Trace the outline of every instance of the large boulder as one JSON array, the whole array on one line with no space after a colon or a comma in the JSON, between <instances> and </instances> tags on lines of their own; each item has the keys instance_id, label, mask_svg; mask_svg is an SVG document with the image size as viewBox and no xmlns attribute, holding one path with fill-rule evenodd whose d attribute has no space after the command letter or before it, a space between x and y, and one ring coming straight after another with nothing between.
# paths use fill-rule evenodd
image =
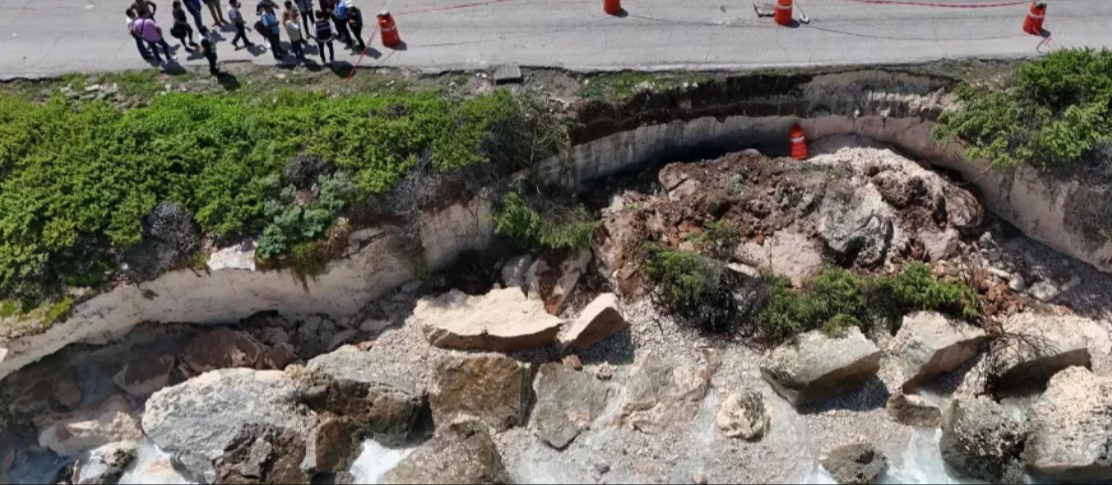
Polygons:
<instances>
[{"instance_id":1,"label":"large boulder","mask_svg":"<svg viewBox=\"0 0 1112 485\"><path fill-rule=\"evenodd\" d=\"M353 434L360 438L371 438L388 446L397 446L406 441L416 422L425 399L424 390L417 390L414 383L381 371L382 363L376 354L362 351L352 346L345 346L333 352L316 357L305 366L311 378L304 388L301 398L310 408L319 413L328 413L342 418Z\"/></svg>"},{"instance_id":2,"label":"large boulder","mask_svg":"<svg viewBox=\"0 0 1112 485\"><path fill-rule=\"evenodd\" d=\"M592 253L588 249L576 253L558 251L541 255L532 265L526 275L529 297L543 301L545 310L550 314L557 315L567 297L571 295L581 276L585 273L592 258Z\"/></svg>"},{"instance_id":3,"label":"large boulder","mask_svg":"<svg viewBox=\"0 0 1112 485\"><path fill-rule=\"evenodd\" d=\"M172 355L165 355L157 356L151 355L138 358L127 362L124 366L114 377L115 384L130 395L139 398L146 398L158 390L169 385L176 361Z\"/></svg>"},{"instance_id":4,"label":"large boulder","mask_svg":"<svg viewBox=\"0 0 1112 485\"><path fill-rule=\"evenodd\" d=\"M887 458L873 446L867 443L856 443L835 448L821 458L821 464L839 484L874 484L887 467Z\"/></svg>"},{"instance_id":5,"label":"large boulder","mask_svg":"<svg viewBox=\"0 0 1112 485\"><path fill-rule=\"evenodd\" d=\"M511 478L502 463L501 457L484 424L472 421L455 423L439 429L433 438L418 448L385 475L385 483L392 484L504 484L511 483Z\"/></svg>"},{"instance_id":6,"label":"large boulder","mask_svg":"<svg viewBox=\"0 0 1112 485\"><path fill-rule=\"evenodd\" d=\"M438 427L460 420L478 420L499 431L508 429L525 423L529 404L531 400L530 371L528 366L508 357L500 355L486 355L474 357L448 359L439 365L435 382L435 388L430 394L429 400L434 422Z\"/></svg>"},{"instance_id":7,"label":"large boulder","mask_svg":"<svg viewBox=\"0 0 1112 485\"><path fill-rule=\"evenodd\" d=\"M592 376L557 363L545 363L540 368L535 382L536 402L532 414L532 421L534 430L540 439L554 448L561 449L566 447L602 413L605 408L609 394L609 389Z\"/></svg>"},{"instance_id":8,"label":"large boulder","mask_svg":"<svg viewBox=\"0 0 1112 485\"><path fill-rule=\"evenodd\" d=\"M170 454L194 477L209 482L215 481L217 476L212 462L223 455L226 449L233 445L242 428L248 425L265 425L287 429L298 436L307 436L313 425L313 421L299 402L300 395L297 383L283 371L260 371L236 368L211 371L177 385L157 391L148 401L142 424L146 435L162 450Z\"/></svg>"},{"instance_id":9,"label":"large boulder","mask_svg":"<svg viewBox=\"0 0 1112 485\"><path fill-rule=\"evenodd\" d=\"M708 369L686 363L676 364L665 361L662 357L652 354L643 356L641 362L630 371L621 408L622 416L633 428L648 434L659 434L668 426L682 426L692 421L698 413L709 386L710 373Z\"/></svg>"},{"instance_id":10,"label":"large boulder","mask_svg":"<svg viewBox=\"0 0 1112 485\"><path fill-rule=\"evenodd\" d=\"M559 342L563 351L581 352L623 330L629 325L623 316L619 307L617 295L610 293L605 293L600 295L584 308L580 315L559 337Z\"/></svg>"},{"instance_id":11,"label":"large boulder","mask_svg":"<svg viewBox=\"0 0 1112 485\"><path fill-rule=\"evenodd\" d=\"M1029 415L1031 433L1026 444L1025 456L1028 467L1034 474L1054 482L1112 482L1112 377L1099 377L1083 367L1071 367L1052 376L1046 391L1033 406Z\"/></svg>"},{"instance_id":12,"label":"large boulder","mask_svg":"<svg viewBox=\"0 0 1112 485\"><path fill-rule=\"evenodd\" d=\"M870 185L864 185L855 189L845 188L829 191L821 204L819 213L818 234L832 252L846 264L856 264L864 267L873 266L886 260L889 245L894 232L894 215L876 188Z\"/></svg>"},{"instance_id":13,"label":"large boulder","mask_svg":"<svg viewBox=\"0 0 1112 485\"><path fill-rule=\"evenodd\" d=\"M822 269L824 261L820 248L805 235L793 230L782 230L765 239L759 244L755 242L748 242L739 247L737 256L741 261L770 270L776 274L788 277L794 287L801 287Z\"/></svg>"},{"instance_id":14,"label":"large boulder","mask_svg":"<svg viewBox=\"0 0 1112 485\"><path fill-rule=\"evenodd\" d=\"M248 333L225 328L221 328L196 336L183 350L180 357L184 373L190 376L198 375L212 370L239 367L256 368L266 350L265 346Z\"/></svg>"},{"instance_id":15,"label":"large boulder","mask_svg":"<svg viewBox=\"0 0 1112 485\"><path fill-rule=\"evenodd\" d=\"M308 483L309 477L301 468L306 446L302 438L296 433L284 428L272 425L256 424L247 424L240 428L220 457L214 463L216 483L229 484L291 484Z\"/></svg>"},{"instance_id":16,"label":"large boulder","mask_svg":"<svg viewBox=\"0 0 1112 485\"><path fill-rule=\"evenodd\" d=\"M127 467L134 461L137 455L138 442L133 441L111 443L86 452L82 453L74 465L70 478L71 483L75 485L105 485L117 483Z\"/></svg>"},{"instance_id":17,"label":"large boulder","mask_svg":"<svg viewBox=\"0 0 1112 485\"><path fill-rule=\"evenodd\" d=\"M1025 425L994 400L984 397L971 399L954 399L944 415L940 445L943 460L958 472L973 478L993 482L999 481L1012 461L1017 460L1026 436Z\"/></svg>"},{"instance_id":18,"label":"large boulder","mask_svg":"<svg viewBox=\"0 0 1112 485\"><path fill-rule=\"evenodd\" d=\"M771 412L766 405L763 395L758 392L748 391L729 394L721 404L716 415L716 424L726 437L754 441L761 439L769 429L771 422Z\"/></svg>"},{"instance_id":19,"label":"large boulder","mask_svg":"<svg viewBox=\"0 0 1112 485\"><path fill-rule=\"evenodd\" d=\"M960 320L951 319L934 312L917 312L904 317L901 327L891 345L889 352L895 359L904 379L903 390L908 392L920 385L928 382L945 373L955 370L970 359L977 355L983 343L987 341L987 335L981 330Z\"/></svg>"},{"instance_id":20,"label":"large boulder","mask_svg":"<svg viewBox=\"0 0 1112 485\"><path fill-rule=\"evenodd\" d=\"M801 334L794 342L782 345L774 350L761 364L762 377L771 384L778 394L795 406L800 406L824 400L856 390L873 378L878 373L882 352L855 327L850 329L842 337L830 337L818 330Z\"/></svg>"},{"instance_id":21,"label":"large boulder","mask_svg":"<svg viewBox=\"0 0 1112 485\"><path fill-rule=\"evenodd\" d=\"M554 343L562 320L547 313L539 302L527 298L518 288L493 289L483 296L470 296L455 290L434 299L426 298L419 300L413 314L415 320L430 343L439 347L464 350L511 351L547 346Z\"/></svg>"},{"instance_id":22,"label":"large boulder","mask_svg":"<svg viewBox=\"0 0 1112 485\"><path fill-rule=\"evenodd\" d=\"M1041 389L1055 373L1072 366L1090 366L1091 358L1084 327L1094 324L1091 320L1077 317L1040 315L1024 313L1011 316L1002 323L1005 338L998 340L992 350L992 366L990 370L995 377L994 384L995 390L1005 392L1015 389Z\"/></svg>"},{"instance_id":23,"label":"large boulder","mask_svg":"<svg viewBox=\"0 0 1112 485\"><path fill-rule=\"evenodd\" d=\"M76 456L82 452L94 449L110 443L124 441L138 441L143 437L138 421L131 411L127 399L117 395L92 408L80 410L53 418L53 423L41 430L38 439L40 446L47 448L62 456Z\"/></svg>"},{"instance_id":24,"label":"large boulder","mask_svg":"<svg viewBox=\"0 0 1112 485\"><path fill-rule=\"evenodd\" d=\"M905 425L916 427L931 428L939 426L942 420L942 413L939 408L930 404L920 396L898 393L889 397L886 403L886 411L895 421Z\"/></svg>"}]
</instances>

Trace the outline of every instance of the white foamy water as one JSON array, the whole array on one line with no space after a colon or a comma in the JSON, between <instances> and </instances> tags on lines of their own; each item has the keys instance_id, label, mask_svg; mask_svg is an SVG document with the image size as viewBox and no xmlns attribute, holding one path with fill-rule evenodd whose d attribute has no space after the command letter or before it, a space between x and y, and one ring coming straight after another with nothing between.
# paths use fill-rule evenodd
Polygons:
<instances>
[{"instance_id":1,"label":"white foamy water","mask_svg":"<svg viewBox=\"0 0 1112 485\"><path fill-rule=\"evenodd\" d=\"M913 432L908 444L903 452L889 457L889 468L881 483L899 484L904 483L943 484L980 483L966 479L957 479L951 475L942 459L939 444L942 433L940 429L918 429Z\"/></svg>"},{"instance_id":2,"label":"white foamy water","mask_svg":"<svg viewBox=\"0 0 1112 485\"><path fill-rule=\"evenodd\" d=\"M355 484L379 484L384 483L384 476L414 450L413 448L395 449L386 448L374 440L367 440L363 442L361 453L351 465L350 470Z\"/></svg>"},{"instance_id":3,"label":"white foamy water","mask_svg":"<svg viewBox=\"0 0 1112 485\"><path fill-rule=\"evenodd\" d=\"M173 468L168 454L162 451L155 445L148 441L144 441L140 445L136 459L120 479L118 483L122 485L163 484L176 485L193 483L186 479Z\"/></svg>"}]
</instances>

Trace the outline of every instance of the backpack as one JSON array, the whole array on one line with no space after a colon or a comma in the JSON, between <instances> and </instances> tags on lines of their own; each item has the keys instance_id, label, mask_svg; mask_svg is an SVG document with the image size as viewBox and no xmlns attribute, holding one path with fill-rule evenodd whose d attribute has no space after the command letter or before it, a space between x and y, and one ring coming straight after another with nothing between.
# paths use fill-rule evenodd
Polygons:
<instances>
[{"instance_id":1,"label":"backpack","mask_svg":"<svg viewBox=\"0 0 1112 485\"><path fill-rule=\"evenodd\" d=\"M178 38L182 38L186 36L186 26L179 23L175 23L172 27L170 31L172 37Z\"/></svg>"},{"instance_id":2,"label":"backpack","mask_svg":"<svg viewBox=\"0 0 1112 485\"><path fill-rule=\"evenodd\" d=\"M265 26L261 20L258 20L253 26L256 32L261 36L265 38L270 38L269 29Z\"/></svg>"}]
</instances>

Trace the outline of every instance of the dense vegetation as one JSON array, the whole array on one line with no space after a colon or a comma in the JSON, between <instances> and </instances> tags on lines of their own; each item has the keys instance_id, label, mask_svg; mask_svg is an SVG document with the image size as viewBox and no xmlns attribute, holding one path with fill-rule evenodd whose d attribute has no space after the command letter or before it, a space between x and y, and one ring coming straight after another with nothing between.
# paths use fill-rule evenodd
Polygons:
<instances>
[{"instance_id":1,"label":"dense vegetation","mask_svg":"<svg viewBox=\"0 0 1112 485\"><path fill-rule=\"evenodd\" d=\"M940 119L943 125L937 134L941 136L955 135L968 142L967 156L986 159L998 167L1026 162L1043 168L1092 161L1107 163L1112 159L1112 51L1104 50L1078 49L1057 51L1039 59L1023 64L1015 75L1005 79L1002 86L993 86L986 83L964 83L955 90L962 103L959 109L944 112Z\"/></svg>"},{"instance_id":2,"label":"dense vegetation","mask_svg":"<svg viewBox=\"0 0 1112 485\"><path fill-rule=\"evenodd\" d=\"M158 227L174 227L173 234L192 231L206 237L222 239L261 235L257 256L263 259L281 258L325 234L340 213L357 201L378 201L413 171L450 172L481 164L511 164L523 159L520 154L535 151L526 113L517 99L503 91L467 100L449 99L435 92L383 96L361 95L332 98L320 93L284 91L264 96L172 94L157 97L148 106L122 111L104 102L68 101L58 95L42 103L0 94L0 230L0 294L30 302L59 295L63 286L94 286L105 281L131 255L164 242ZM188 264L196 245L167 260L159 257L157 270ZM177 235L167 239L199 242L198 238ZM137 265L152 258L134 257Z\"/></svg>"},{"instance_id":3,"label":"dense vegetation","mask_svg":"<svg viewBox=\"0 0 1112 485\"><path fill-rule=\"evenodd\" d=\"M898 325L903 315L917 310L932 310L971 320L979 315L979 301L975 292L964 284L940 281L932 276L928 267L921 263L909 264L899 274L867 277L836 267L828 267L815 276L805 288L794 291L786 277L765 274L758 282L736 273L717 260L695 253L647 245L645 272L653 284L653 298L657 304L681 321L714 332L746 331L768 343L778 343L810 330L820 330L835 335L852 326L867 330L879 324Z\"/></svg>"},{"instance_id":4,"label":"dense vegetation","mask_svg":"<svg viewBox=\"0 0 1112 485\"><path fill-rule=\"evenodd\" d=\"M595 222L588 210L580 204L567 201L557 201L542 195L527 197L522 195L523 190L519 187L509 192L503 201L502 206L495 216L495 229L497 233L508 237L522 247L531 250L582 250L590 247L595 227Z\"/></svg>"}]
</instances>

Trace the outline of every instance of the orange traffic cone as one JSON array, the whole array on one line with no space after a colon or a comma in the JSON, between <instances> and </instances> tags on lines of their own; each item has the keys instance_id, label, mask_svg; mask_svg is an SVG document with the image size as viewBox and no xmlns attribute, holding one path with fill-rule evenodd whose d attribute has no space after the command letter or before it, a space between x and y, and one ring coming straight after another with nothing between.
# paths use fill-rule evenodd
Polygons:
<instances>
[{"instance_id":1,"label":"orange traffic cone","mask_svg":"<svg viewBox=\"0 0 1112 485\"><path fill-rule=\"evenodd\" d=\"M792 26L792 0L777 0L774 13L774 19L776 23L782 26Z\"/></svg>"},{"instance_id":2,"label":"orange traffic cone","mask_svg":"<svg viewBox=\"0 0 1112 485\"><path fill-rule=\"evenodd\" d=\"M1032 3L1023 25L1023 31L1033 35L1042 35L1047 5L1045 1L1036 1Z\"/></svg>"},{"instance_id":3,"label":"orange traffic cone","mask_svg":"<svg viewBox=\"0 0 1112 485\"><path fill-rule=\"evenodd\" d=\"M791 158L798 160L804 160L808 158L808 153L805 135L803 129L799 124L795 124L790 128L789 132L791 147Z\"/></svg>"},{"instance_id":4,"label":"orange traffic cone","mask_svg":"<svg viewBox=\"0 0 1112 485\"><path fill-rule=\"evenodd\" d=\"M620 0L604 0L604 12L607 14L616 16L620 14L622 10L622 8Z\"/></svg>"},{"instance_id":5,"label":"orange traffic cone","mask_svg":"<svg viewBox=\"0 0 1112 485\"><path fill-rule=\"evenodd\" d=\"M401 44L401 40L397 30L396 25L392 16L388 10L383 10L377 14L378 21L383 45L388 48L394 48Z\"/></svg>"}]
</instances>

